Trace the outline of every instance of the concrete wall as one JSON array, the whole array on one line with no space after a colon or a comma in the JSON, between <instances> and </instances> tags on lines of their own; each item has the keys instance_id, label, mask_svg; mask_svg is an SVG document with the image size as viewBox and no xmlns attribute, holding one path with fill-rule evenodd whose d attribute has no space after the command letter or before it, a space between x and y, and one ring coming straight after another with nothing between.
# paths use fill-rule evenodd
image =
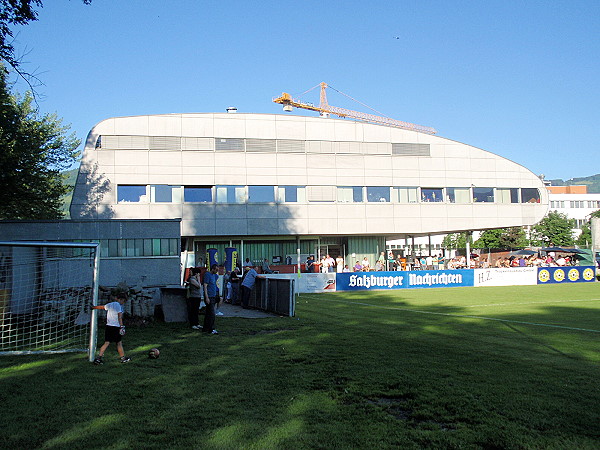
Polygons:
<instances>
[{"instance_id":1,"label":"concrete wall","mask_svg":"<svg viewBox=\"0 0 600 450\"><path fill-rule=\"evenodd\" d=\"M0 221L0 241L71 241L75 240L92 241L107 239L126 239L163 238L180 239L180 220L153 220L141 221L119 220L109 220L89 221L66 220L62 221ZM129 285L152 286L180 285L180 256L179 252L174 256L130 257L101 257L99 274L101 286L114 286L123 281Z\"/></svg>"}]
</instances>

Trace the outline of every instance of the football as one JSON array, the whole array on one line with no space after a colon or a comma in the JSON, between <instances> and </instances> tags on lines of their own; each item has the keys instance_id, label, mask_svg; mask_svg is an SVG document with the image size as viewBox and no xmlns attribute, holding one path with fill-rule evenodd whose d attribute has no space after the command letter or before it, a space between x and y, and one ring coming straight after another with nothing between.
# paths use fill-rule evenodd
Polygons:
<instances>
[{"instance_id":1,"label":"football","mask_svg":"<svg viewBox=\"0 0 600 450\"><path fill-rule=\"evenodd\" d=\"M152 359L156 359L159 357L160 353L159 349L158 348L154 348L150 350L148 354L148 357Z\"/></svg>"}]
</instances>

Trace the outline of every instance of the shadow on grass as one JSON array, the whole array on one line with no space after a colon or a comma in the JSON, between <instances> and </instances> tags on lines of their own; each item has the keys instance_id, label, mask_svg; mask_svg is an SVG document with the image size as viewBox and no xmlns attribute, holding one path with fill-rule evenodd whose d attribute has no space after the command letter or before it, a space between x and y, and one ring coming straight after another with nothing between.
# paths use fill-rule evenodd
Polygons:
<instances>
[{"instance_id":1,"label":"shadow on grass","mask_svg":"<svg viewBox=\"0 0 600 450\"><path fill-rule=\"evenodd\" d=\"M0 439L4 448L99 447L108 442L115 447L177 448L182 447L232 448L439 447L494 447L498 448L559 447L593 448L599 444L597 379L600 374L598 334L574 330L598 321L600 309L585 302L545 303L541 300L572 299L589 295L588 290L529 289L434 289L415 292L339 293L299 297L296 318L242 319L218 318L219 336L207 336L189 329L183 324L158 324L149 328L129 330L123 345L134 360L129 364L118 364L115 349L108 348L105 366L96 367L86 362L82 355L62 355L0 358L0 400L4 406L0 415L4 431ZM162 349L159 360L148 360L145 355L152 346ZM566 325L571 328L552 328L522 323Z\"/></svg>"}]
</instances>

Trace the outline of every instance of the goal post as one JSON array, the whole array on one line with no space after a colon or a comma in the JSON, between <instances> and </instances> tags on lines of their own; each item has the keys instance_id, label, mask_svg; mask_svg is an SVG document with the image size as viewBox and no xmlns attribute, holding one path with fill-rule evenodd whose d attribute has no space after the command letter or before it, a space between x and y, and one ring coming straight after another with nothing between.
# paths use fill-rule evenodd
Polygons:
<instances>
[{"instance_id":1,"label":"goal post","mask_svg":"<svg viewBox=\"0 0 600 450\"><path fill-rule=\"evenodd\" d=\"M99 286L99 243L0 241L0 354L28 354L74 352L87 352L91 362L95 354L97 330L97 312L90 307L98 304Z\"/></svg>"}]
</instances>

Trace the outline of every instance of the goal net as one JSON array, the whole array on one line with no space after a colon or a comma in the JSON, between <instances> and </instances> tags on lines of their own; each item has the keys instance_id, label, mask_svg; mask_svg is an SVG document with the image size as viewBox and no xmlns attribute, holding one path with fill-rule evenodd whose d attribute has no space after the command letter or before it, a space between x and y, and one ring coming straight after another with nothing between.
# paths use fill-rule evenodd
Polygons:
<instances>
[{"instance_id":1,"label":"goal net","mask_svg":"<svg viewBox=\"0 0 600 450\"><path fill-rule=\"evenodd\" d=\"M63 352L88 352L91 358L95 349L96 323L89 318L96 315L90 314L91 304L97 304L99 248L98 244L30 242L0 242L0 354L25 354Z\"/></svg>"}]
</instances>

